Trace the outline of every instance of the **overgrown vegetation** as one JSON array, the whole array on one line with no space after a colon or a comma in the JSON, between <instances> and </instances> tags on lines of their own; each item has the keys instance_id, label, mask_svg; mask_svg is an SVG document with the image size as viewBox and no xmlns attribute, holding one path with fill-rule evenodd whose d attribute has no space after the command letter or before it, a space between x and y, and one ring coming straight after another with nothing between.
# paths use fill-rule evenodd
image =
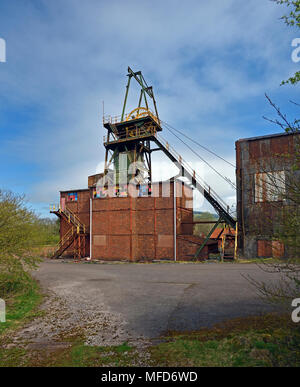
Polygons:
<instances>
[{"instance_id":1,"label":"overgrown vegetation","mask_svg":"<svg viewBox=\"0 0 300 387\"><path fill-rule=\"evenodd\" d=\"M249 367L266 366L271 367L300 366L300 330L298 325L291 322L290 316L271 315L242 318L227 321L214 327L192 332L183 333L171 332L165 337L161 337L161 343L145 348L137 348L126 343L118 346L103 347L83 345L84 338L79 336L70 341L65 338L65 346L57 346L53 345L51 349L43 348L37 350L17 348L8 348L0 352L0 366L59 366L80 367L125 366L180 366L184 367L203 366L213 367L217 366L226 367Z\"/></svg>"},{"instance_id":2,"label":"overgrown vegetation","mask_svg":"<svg viewBox=\"0 0 300 387\"><path fill-rule=\"evenodd\" d=\"M38 246L53 245L58 243L59 241L59 219L41 218L37 218L36 223L36 227L38 228L39 232L39 237Z\"/></svg>"},{"instance_id":3,"label":"overgrown vegetation","mask_svg":"<svg viewBox=\"0 0 300 387\"><path fill-rule=\"evenodd\" d=\"M212 329L204 329L200 331L183 334L172 333L166 342L151 348L152 359L155 365L166 366L205 366L212 367L267 366L271 367L278 366L300 366L300 331L299 327L291 322L290 316L283 316L269 315L261 317L251 317L232 320L223 324L217 325Z\"/></svg>"},{"instance_id":4,"label":"overgrown vegetation","mask_svg":"<svg viewBox=\"0 0 300 387\"><path fill-rule=\"evenodd\" d=\"M217 218L215 214L208 212L195 212L194 215L194 221L210 221L215 223L217 220ZM205 236L209 233L213 226L213 223L209 224L196 224L194 227L194 235L196 235L201 236L203 233Z\"/></svg>"},{"instance_id":5,"label":"overgrown vegetation","mask_svg":"<svg viewBox=\"0 0 300 387\"><path fill-rule=\"evenodd\" d=\"M274 154L272 162L274 165L264 162L259 165L260 170L264 171L260 184L265 191L268 198L276 198L268 201L269 210L264 219L264 230L269 229L271 234L270 241L276 243L279 241L285 247L286 257L282 259L275 259L271 262L265 263L261 262L261 268L265 271L272 273L279 273L278 280L272 283L267 283L259 281L251 277L248 278L258 290L265 300L271 303L280 303L290 309L292 299L300 297L300 238L299 233L300 221L300 120L296 118L292 120L288 119L286 115L282 113L279 107L275 105L268 96L266 96L269 102L276 112L276 119L266 119L281 128L280 129L294 136L292 144L286 152L282 154ZM254 227L263 224L258 222ZM299 104L293 103L295 106L299 108ZM262 234L261 229L259 234Z\"/></svg>"},{"instance_id":6,"label":"overgrown vegetation","mask_svg":"<svg viewBox=\"0 0 300 387\"><path fill-rule=\"evenodd\" d=\"M33 283L29 271L37 267L39 260L37 248L49 243L53 243L58 237L58 224L50 220L40 218L28 207L23 195L19 195L9 191L0 190L0 298L6 298L13 294L19 294L23 291L29 291L32 287Z\"/></svg>"},{"instance_id":7,"label":"overgrown vegetation","mask_svg":"<svg viewBox=\"0 0 300 387\"><path fill-rule=\"evenodd\" d=\"M58 228L56 223L50 220L40 218L28 207L23 195L14 194L13 192L0 190L0 298L4 298L6 305L6 322L0 324L0 336L8 330L19 326L29 318L34 316L36 306L41 302L42 296L37 284L30 274L30 271L36 268L40 260L39 255L39 251L44 244L53 243L58 237Z\"/></svg>"},{"instance_id":8,"label":"overgrown vegetation","mask_svg":"<svg viewBox=\"0 0 300 387\"><path fill-rule=\"evenodd\" d=\"M21 290L19 292L16 288L13 292L12 291L6 299L6 322L0 324L0 347L1 345L1 339L2 335L8 331L19 327L28 320L34 318L41 313L36 311L37 307L41 302L43 298L42 294L36 281L31 278L28 278L27 283L27 288L24 288L24 282L20 286ZM2 352L0 349L0 359ZM28 286L29 282L31 286Z\"/></svg>"}]
</instances>

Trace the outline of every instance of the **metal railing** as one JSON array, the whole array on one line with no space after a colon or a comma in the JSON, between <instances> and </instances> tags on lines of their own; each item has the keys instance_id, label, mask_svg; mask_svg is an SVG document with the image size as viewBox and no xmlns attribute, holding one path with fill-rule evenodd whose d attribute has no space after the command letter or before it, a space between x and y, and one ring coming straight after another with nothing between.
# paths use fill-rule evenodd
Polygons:
<instances>
[{"instance_id":1,"label":"metal railing","mask_svg":"<svg viewBox=\"0 0 300 387\"><path fill-rule=\"evenodd\" d=\"M62 246L74 236L75 232L75 230L73 226L66 234L62 237L57 245L58 246L58 250L61 249Z\"/></svg>"},{"instance_id":2,"label":"metal railing","mask_svg":"<svg viewBox=\"0 0 300 387\"><path fill-rule=\"evenodd\" d=\"M56 212L54 211L59 211L60 206L58 205L60 204L51 204L49 205L50 211Z\"/></svg>"},{"instance_id":3,"label":"metal railing","mask_svg":"<svg viewBox=\"0 0 300 387\"><path fill-rule=\"evenodd\" d=\"M131 139L148 137L151 136L155 136L157 132L156 127L152 125L148 127L135 128L131 129L127 128L124 130L119 132L118 134L118 138L114 138L108 141L107 136L103 136L103 140L104 144L111 143L113 143L123 141L127 141Z\"/></svg>"},{"instance_id":4,"label":"metal railing","mask_svg":"<svg viewBox=\"0 0 300 387\"><path fill-rule=\"evenodd\" d=\"M87 228L85 224L81 222L81 221L78 216L73 213L70 209L66 207L63 210L62 207L60 205L56 204L50 204L50 211L62 213L67 217L69 223L73 223L75 225L77 233L84 232L82 233L86 233Z\"/></svg>"},{"instance_id":5,"label":"metal railing","mask_svg":"<svg viewBox=\"0 0 300 387\"><path fill-rule=\"evenodd\" d=\"M156 134L155 138L156 137L164 146L171 154L184 169L201 185L204 190L206 190L211 197L220 204L224 211L229 212L229 206L223 200L196 172L182 157L162 136L157 133Z\"/></svg>"},{"instance_id":6,"label":"metal railing","mask_svg":"<svg viewBox=\"0 0 300 387\"><path fill-rule=\"evenodd\" d=\"M149 109L147 111L143 111L133 116L131 116L131 113L129 113L125 114L123 120L122 119L122 115L110 116L112 115L104 115L103 118L103 124L110 123L110 124L114 124L118 123L125 122L136 119L149 116L154 120L157 122L158 122L158 120L154 113Z\"/></svg>"},{"instance_id":7,"label":"metal railing","mask_svg":"<svg viewBox=\"0 0 300 387\"><path fill-rule=\"evenodd\" d=\"M77 233L79 233L81 231L85 232L86 227L76 215L69 209L65 207L63 211L62 209L58 210L62 213L62 212L68 217L69 223L72 222L77 228Z\"/></svg>"}]
</instances>

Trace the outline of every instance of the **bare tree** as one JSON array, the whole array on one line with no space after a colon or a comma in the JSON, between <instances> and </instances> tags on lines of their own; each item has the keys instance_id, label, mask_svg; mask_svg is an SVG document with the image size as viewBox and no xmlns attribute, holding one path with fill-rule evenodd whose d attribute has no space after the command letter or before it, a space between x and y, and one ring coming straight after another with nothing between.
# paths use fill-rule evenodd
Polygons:
<instances>
[{"instance_id":1,"label":"bare tree","mask_svg":"<svg viewBox=\"0 0 300 387\"><path fill-rule=\"evenodd\" d=\"M286 256L282 259L275 259L270 263L265 263L262 261L259 265L265 271L275 273L279 273L279 280L272 284L267 284L263 282L259 282L252 278L250 280L264 297L270 302L275 303L282 303L290 305L290 300L300 296L300 238L299 234L300 226L300 134L299 119L289 120L286 115L282 113L279 107L267 96L266 97L270 104L276 112L276 119L263 118L278 126L287 133L294 134L293 148L289 152L275 156L278 170L278 158L281 158L283 171L285 173L280 173L268 165L265 170L260 166L262 171L260 179L256 182L258 186L258 197L261 193L259 189L260 186L268 198L273 198L269 204L272 209L271 214L268 220L272 231L271 240L283 242L286 250ZM296 108L300 108L297 103L291 102Z\"/></svg>"}]
</instances>

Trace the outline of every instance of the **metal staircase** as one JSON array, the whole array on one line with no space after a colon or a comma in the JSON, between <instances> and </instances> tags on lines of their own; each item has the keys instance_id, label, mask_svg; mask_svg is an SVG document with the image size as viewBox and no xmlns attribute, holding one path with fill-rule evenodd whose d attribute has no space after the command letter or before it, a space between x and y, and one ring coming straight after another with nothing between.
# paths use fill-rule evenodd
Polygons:
<instances>
[{"instance_id":1,"label":"metal staircase","mask_svg":"<svg viewBox=\"0 0 300 387\"><path fill-rule=\"evenodd\" d=\"M63 254L65 250L69 248L70 246L74 241L76 237L76 233L74 227L72 227L61 239L58 244L58 248L57 249L51 258L53 259L57 259L58 258Z\"/></svg>"},{"instance_id":2,"label":"metal staircase","mask_svg":"<svg viewBox=\"0 0 300 387\"><path fill-rule=\"evenodd\" d=\"M219 216L221 220L223 220L229 225L234 228L236 227L236 220L230 215L229 211L229 207L218 195L210 186L205 183L202 179L182 158L169 144L162 136L157 133L153 139L157 145L180 170L181 176L186 177L189 181L191 185L204 195L204 196L213 207Z\"/></svg>"},{"instance_id":3,"label":"metal staircase","mask_svg":"<svg viewBox=\"0 0 300 387\"><path fill-rule=\"evenodd\" d=\"M53 255L51 259L56 259L60 257L72 244L74 245L73 254L75 259L79 259L85 256L85 252L86 238L89 234L88 228L70 209L59 206L52 205L50 208L50 212L56 215L61 218L65 219L71 226L71 227L63 236L57 246L57 249Z\"/></svg>"},{"instance_id":4,"label":"metal staircase","mask_svg":"<svg viewBox=\"0 0 300 387\"><path fill-rule=\"evenodd\" d=\"M229 212L229 207L211 187L190 167L176 151L175 149L171 147L169 143L160 135L156 132L155 137L154 135L153 140L156 144L179 169L180 171L180 175L188 179L190 185L197 189L212 206L216 212L219 216L219 218L201 245L197 250L195 254L194 259L198 258L201 252L210 239L211 235L216 228L220 222L224 221L229 227L236 229L237 222L231 215ZM235 257L236 255L236 248L235 250Z\"/></svg>"}]
</instances>

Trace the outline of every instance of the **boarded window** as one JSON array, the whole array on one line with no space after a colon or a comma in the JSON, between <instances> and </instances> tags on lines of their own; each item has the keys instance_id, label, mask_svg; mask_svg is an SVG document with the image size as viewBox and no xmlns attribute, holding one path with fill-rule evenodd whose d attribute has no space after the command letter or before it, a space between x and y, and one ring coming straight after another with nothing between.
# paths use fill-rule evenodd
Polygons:
<instances>
[{"instance_id":1,"label":"boarded window","mask_svg":"<svg viewBox=\"0 0 300 387\"><path fill-rule=\"evenodd\" d=\"M159 234L158 237L158 242L157 246L159 247L168 248L173 247L173 235L165 235Z\"/></svg>"},{"instance_id":2,"label":"boarded window","mask_svg":"<svg viewBox=\"0 0 300 387\"><path fill-rule=\"evenodd\" d=\"M93 241L95 246L106 246L106 235L94 235L93 237Z\"/></svg>"},{"instance_id":3,"label":"boarded window","mask_svg":"<svg viewBox=\"0 0 300 387\"><path fill-rule=\"evenodd\" d=\"M284 200L285 194L285 171L271 171L273 172L256 173L254 177L255 177L255 202L269 202L280 201Z\"/></svg>"}]
</instances>

